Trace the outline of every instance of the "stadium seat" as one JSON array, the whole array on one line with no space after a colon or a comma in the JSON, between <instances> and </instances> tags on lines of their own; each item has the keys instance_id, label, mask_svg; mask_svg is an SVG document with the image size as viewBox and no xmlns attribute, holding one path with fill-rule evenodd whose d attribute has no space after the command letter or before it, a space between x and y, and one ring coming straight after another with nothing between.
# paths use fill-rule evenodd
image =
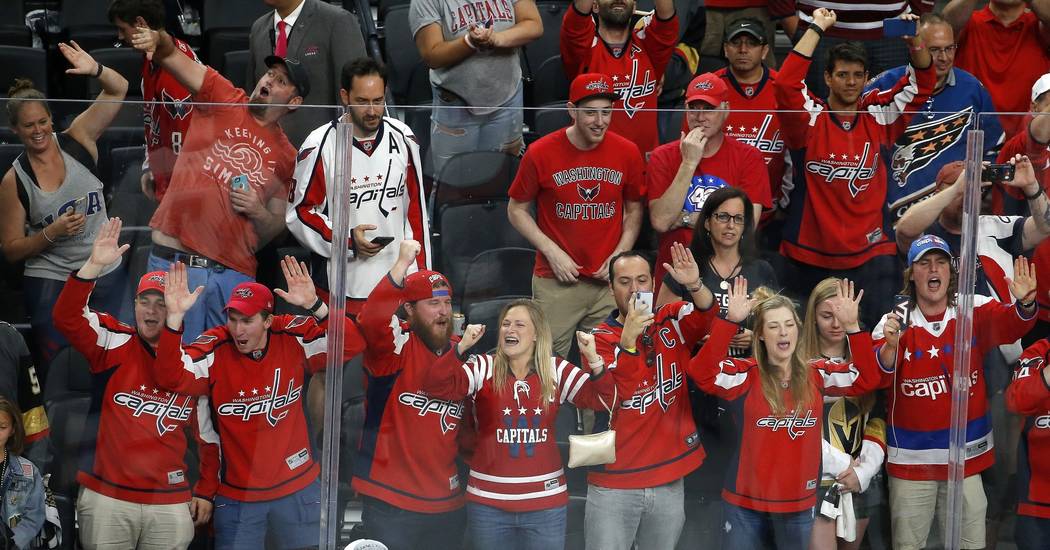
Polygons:
<instances>
[{"instance_id":1,"label":"stadium seat","mask_svg":"<svg viewBox=\"0 0 1050 550\"><path fill-rule=\"evenodd\" d=\"M16 157L24 151L24 146L20 143L9 143L7 144L0 144L0 177L2 177L12 165Z\"/></svg>"},{"instance_id":2,"label":"stadium seat","mask_svg":"<svg viewBox=\"0 0 1050 550\"><path fill-rule=\"evenodd\" d=\"M0 44L4 45L21 46L27 47L32 45L32 39L31 34L25 23L25 13L22 1L8 2L0 12Z\"/></svg>"},{"instance_id":3,"label":"stadium seat","mask_svg":"<svg viewBox=\"0 0 1050 550\"><path fill-rule=\"evenodd\" d=\"M48 96L48 85L47 56L44 50L35 48L14 46L0 46L0 57L4 62L0 64L0 93L6 96L9 88L16 78L27 78L31 79L35 87Z\"/></svg>"},{"instance_id":4,"label":"stadium seat","mask_svg":"<svg viewBox=\"0 0 1050 550\"><path fill-rule=\"evenodd\" d=\"M536 3L543 27L543 32L542 36L524 47L525 55L529 68L534 74L544 62L551 57L560 55L560 28L566 11L570 3L564 2L541 1Z\"/></svg>"},{"instance_id":5,"label":"stadium seat","mask_svg":"<svg viewBox=\"0 0 1050 550\"><path fill-rule=\"evenodd\" d=\"M565 76L560 55L555 55L545 60L534 71L534 79L537 84L533 88L531 105L544 105L557 102L565 103L569 96L570 79Z\"/></svg>"},{"instance_id":6,"label":"stadium seat","mask_svg":"<svg viewBox=\"0 0 1050 550\"><path fill-rule=\"evenodd\" d=\"M532 129L537 135L541 137L570 125L572 121L564 102L546 104L544 107L536 111L534 123Z\"/></svg>"},{"instance_id":7,"label":"stadium seat","mask_svg":"<svg viewBox=\"0 0 1050 550\"><path fill-rule=\"evenodd\" d=\"M109 169L112 192L108 214L123 219L123 231L130 238L133 248L151 244L149 222L157 205L142 193L140 183L142 171L142 164L145 153L144 146L116 147L110 151L110 164ZM136 286L138 276L128 283Z\"/></svg>"},{"instance_id":8,"label":"stadium seat","mask_svg":"<svg viewBox=\"0 0 1050 550\"><path fill-rule=\"evenodd\" d=\"M141 99L142 95L141 88L141 75L144 59L143 55L134 49L123 47L121 48L105 48L93 50L89 53L96 61L116 71L124 77L129 83L127 95L128 99ZM101 91L101 86L98 79L87 79L87 98L95 98Z\"/></svg>"},{"instance_id":9,"label":"stadium seat","mask_svg":"<svg viewBox=\"0 0 1050 550\"><path fill-rule=\"evenodd\" d=\"M437 222L438 234L432 241L433 248L439 251L439 263L441 272L446 275L455 290L462 288L465 272L471 260L479 253L488 250L504 247L514 246L526 248L531 246L510 224L507 218L507 200L491 200L486 202L451 205L442 208Z\"/></svg>"},{"instance_id":10,"label":"stadium seat","mask_svg":"<svg viewBox=\"0 0 1050 550\"><path fill-rule=\"evenodd\" d=\"M272 10L262 2L232 2L228 0L205 0L202 12L202 28L203 60L209 65L215 67L224 62L225 52L243 50L247 44L250 28L254 21L263 14Z\"/></svg>"},{"instance_id":11,"label":"stadium seat","mask_svg":"<svg viewBox=\"0 0 1050 550\"><path fill-rule=\"evenodd\" d=\"M477 353L488 353L495 349L497 345L499 332L497 329L500 312L508 304L519 298L525 298L529 296L521 296L517 297L506 297L497 299L474 302L465 302L463 310L467 324L484 324L487 328L481 339L475 344L471 351Z\"/></svg>"},{"instance_id":12,"label":"stadium seat","mask_svg":"<svg viewBox=\"0 0 1050 550\"><path fill-rule=\"evenodd\" d=\"M96 49L112 47L118 41L117 28L107 19L109 0L78 0L63 2L60 14L60 25L66 39L77 42L80 47L89 52Z\"/></svg>"},{"instance_id":13,"label":"stadium seat","mask_svg":"<svg viewBox=\"0 0 1050 550\"><path fill-rule=\"evenodd\" d=\"M506 198L508 191L517 171L519 160L516 156L494 151L478 151L457 154L447 161L436 178L432 191L431 204L432 208L451 203L499 198Z\"/></svg>"},{"instance_id":14,"label":"stadium seat","mask_svg":"<svg viewBox=\"0 0 1050 550\"><path fill-rule=\"evenodd\" d=\"M453 295L459 297L459 301L480 301L509 296L528 296L532 294L532 273L535 261L536 251L530 248L504 247L482 252L474 257L467 266L462 289Z\"/></svg>"},{"instance_id":15,"label":"stadium seat","mask_svg":"<svg viewBox=\"0 0 1050 550\"><path fill-rule=\"evenodd\" d=\"M385 55L389 69L390 89L397 105L417 105L429 103L432 97L429 81L429 70L418 53L408 19L409 5L405 4L390 7L383 22L383 31Z\"/></svg>"},{"instance_id":16,"label":"stadium seat","mask_svg":"<svg viewBox=\"0 0 1050 550\"><path fill-rule=\"evenodd\" d=\"M378 8L377 12L379 21L385 20L387 14L391 8L398 6L408 6L411 0L378 0Z\"/></svg>"},{"instance_id":17,"label":"stadium seat","mask_svg":"<svg viewBox=\"0 0 1050 550\"><path fill-rule=\"evenodd\" d=\"M249 77L248 72L248 68L250 57L250 50L238 50L225 52L224 58L220 72L236 86L243 90L249 95L254 86L250 87L247 81Z\"/></svg>"}]
</instances>

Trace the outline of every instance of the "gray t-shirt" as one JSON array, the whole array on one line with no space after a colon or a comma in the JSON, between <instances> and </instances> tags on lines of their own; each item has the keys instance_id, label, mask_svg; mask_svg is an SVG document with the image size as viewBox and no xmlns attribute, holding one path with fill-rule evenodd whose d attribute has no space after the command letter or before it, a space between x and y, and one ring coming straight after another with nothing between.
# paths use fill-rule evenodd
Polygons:
<instances>
[{"instance_id":1,"label":"gray t-shirt","mask_svg":"<svg viewBox=\"0 0 1050 550\"><path fill-rule=\"evenodd\" d=\"M520 83L521 73L517 49L479 51L453 66L430 70L431 84L456 94L472 107L493 108L501 106L513 97ZM492 23L494 31L502 31L515 25L514 5L518 0L479 0L475 2L460 0L412 0L409 15L409 22L414 36L424 27L433 23L439 23L445 42L466 35L472 25Z\"/></svg>"}]
</instances>

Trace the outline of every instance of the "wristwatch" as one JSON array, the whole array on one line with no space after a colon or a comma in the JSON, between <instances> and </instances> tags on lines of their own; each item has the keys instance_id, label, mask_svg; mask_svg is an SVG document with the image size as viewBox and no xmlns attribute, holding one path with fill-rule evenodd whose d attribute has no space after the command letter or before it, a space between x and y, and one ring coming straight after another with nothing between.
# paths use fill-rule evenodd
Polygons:
<instances>
[{"instance_id":1,"label":"wristwatch","mask_svg":"<svg viewBox=\"0 0 1050 550\"><path fill-rule=\"evenodd\" d=\"M693 228L691 218L691 213L687 211L683 211L681 221L683 227Z\"/></svg>"}]
</instances>

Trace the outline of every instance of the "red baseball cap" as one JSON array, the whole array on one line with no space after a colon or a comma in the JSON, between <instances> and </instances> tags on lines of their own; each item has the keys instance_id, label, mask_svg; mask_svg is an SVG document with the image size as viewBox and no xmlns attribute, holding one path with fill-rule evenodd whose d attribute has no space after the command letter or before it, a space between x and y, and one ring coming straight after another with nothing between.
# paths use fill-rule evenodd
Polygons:
<instances>
[{"instance_id":1,"label":"red baseball cap","mask_svg":"<svg viewBox=\"0 0 1050 550\"><path fill-rule=\"evenodd\" d=\"M605 98L615 101L618 97L617 93L614 91L611 79L608 75L597 73L584 73L579 75L572 81L570 89L569 101L576 105L588 99L599 97Z\"/></svg>"},{"instance_id":2,"label":"red baseball cap","mask_svg":"<svg viewBox=\"0 0 1050 550\"><path fill-rule=\"evenodd\" d=\"M728 89L722 78L717 76L712 73L705 73L698 76L691 81L686 89L685 98L685 102L687 105L695 101L703 101L714 107L718 107L724 102L728 100Z\"/></svg>"},{"instance_id":3,"label":"red baseball cap","mask_svg":"<svg viewBox=\"0 0 1050 550\"><path fill-rule=\"evenodd\" d=\"M264 310L269 312L273 311L274 303L274 299L270 290L265 286L256 282L245 282L236 286L233 290L229 300L224 310L233 310L249 317Z\"/></svg>"},{"instance_id":4,"label":"red baseball cap","mask_svg":"<svg viewBox=\"0 0 1050 550\"><path fill-rule=\"evenodd\" d=\"M153 271L142 276L139 281L136 293L136 297L146 292L151 291L159 292L160 294L164 293L167 275L165 271Z\"/></svg>"},{"instance_id":5,"label":"red baseball cap","mask_svg":"<svg viewBox=\"0 0 1050 550\"><path fill-rule=\"evenodd\" d=\"M404 294L406 302L411 302L439 297L452 296L452 287L444 275L438 272L429 270L422 270L411 274L406 277L404 285ZM437 286L441 288L435 288Z\"/></svg>"}]
</instances>

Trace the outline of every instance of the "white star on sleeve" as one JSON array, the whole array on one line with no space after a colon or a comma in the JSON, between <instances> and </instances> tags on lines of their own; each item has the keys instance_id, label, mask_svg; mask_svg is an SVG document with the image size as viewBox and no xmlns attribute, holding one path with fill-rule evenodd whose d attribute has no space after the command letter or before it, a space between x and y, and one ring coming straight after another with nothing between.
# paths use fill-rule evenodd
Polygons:
<instances>
[{"instance_id":1,"label":"white star on sleeve","mask_svg":"<svg viewBox=\"0 0 1050 550\"><path fill-rule=\"evenodd\" d=\"M905 361L910 361L911 357L910 349L909 351L906 347L904 354L904 357Z\"/></svg>"}]
</instances>

